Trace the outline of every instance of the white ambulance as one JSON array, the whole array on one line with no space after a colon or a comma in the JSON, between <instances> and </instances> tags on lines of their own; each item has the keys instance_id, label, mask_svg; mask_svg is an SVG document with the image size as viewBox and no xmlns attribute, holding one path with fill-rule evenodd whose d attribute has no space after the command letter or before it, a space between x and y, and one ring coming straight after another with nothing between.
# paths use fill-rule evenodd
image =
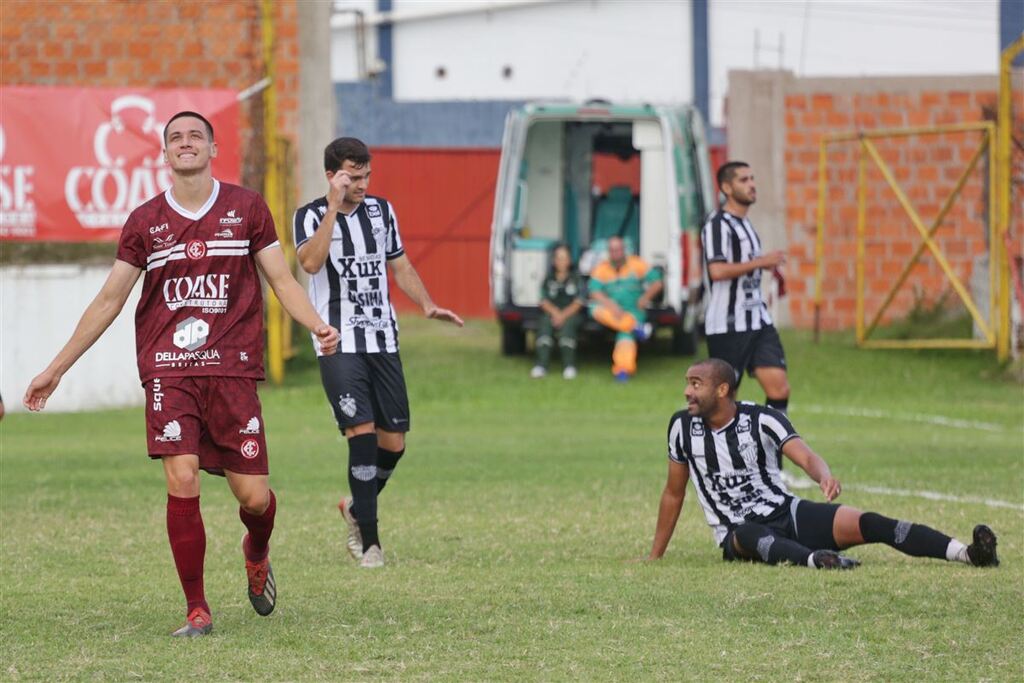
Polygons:
<instances>
[{"instance_id":1,"label":"white ambulance","mask_svg":"<svg viewBox=\"0 0 1024 683\"><path fill-rule=\"evenodd\" d=\"M715 206L705 129L697 109L686 106L622 105L593 100L586 104L536 103L511 111L506 120L492 226L490 254L490 283L492 304L502 329L502 350L506 355L525 352L527 331L535 330L540 313L540 290L555 244L566 243L583 276L605 256L608 237L622 236L628 250L664 272L664 292L647 317L656 327L671 328L673 352L690 355L696 351L696 317L701 276L699 234L705 218ZM596 330L598 326L591 320L585 329Z\"/></svg>"}]
</instances>

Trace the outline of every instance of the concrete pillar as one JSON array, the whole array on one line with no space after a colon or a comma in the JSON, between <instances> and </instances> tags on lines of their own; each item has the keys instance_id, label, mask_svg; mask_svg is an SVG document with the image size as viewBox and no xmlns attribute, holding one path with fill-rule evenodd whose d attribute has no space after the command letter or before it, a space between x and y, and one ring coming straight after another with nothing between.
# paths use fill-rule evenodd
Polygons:
<instances>
[{"instance_id":1,"label":"concrete pillar","mask_svg":"<svg viewBox=\"0 0 1024 683\"><path fill-rule=\"evenodd\" d=\"M330 73L330 20L332 2L297 2L298 17L300 74L299 80L298 173L298 200L300 205L326 193L323 163L323 148L334 138L335 124L335 110L334 87Z\"/></svg>"},{"instance_id":2,"label":"concrete pillar","mask_svg":"<svg viewBox=\"0 0 1024 683\"><path fill-rule=\"evenodd\" d=\"M794 76L790 71L759 70L755 71L730 71L728 78L728 97L726 123L729 160L743 160L752 166L758 190L757 203L751 209L749 218L760 236L765 251L788 248L786 225L785 132L785 93ZM780 306L775 324L782 326L788 325L790 321L788 306Z\"/></svg>"}]
</instances>

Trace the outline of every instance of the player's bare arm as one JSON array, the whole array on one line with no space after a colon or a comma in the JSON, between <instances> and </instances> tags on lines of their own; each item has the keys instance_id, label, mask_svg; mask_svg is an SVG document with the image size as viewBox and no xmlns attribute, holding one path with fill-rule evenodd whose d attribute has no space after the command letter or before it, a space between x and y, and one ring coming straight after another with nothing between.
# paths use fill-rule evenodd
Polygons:
<instances>
[{"instance_id":1,"label":"player's bare arm","mask_svg":"<svg viewBox=\"0 0 1024 683\"><path fill-rule=\"evenodd\" d=\"M54 392L65 373L100 337L120 313L142 271L134 265L116 259L114 265L100 291L84 312L70 339L44 371L32 380L22 401L29 410L38 411L43 409L49 396Z\"/></svg>"},{"instance_id":2,"label":"player's bare arm","mask_svg":"<svg viewBox=\"0 0 1024 683\"><path fill-rule=\"evenodd\" d=\"M329 176L328 180L327 203L327 210L320 223L322 229L318 229L311 238L302 244L297 250L296 254L300 264L306 272L312 274L318 272L324 265L328 257L333 235L333 227L336 221L337 215L342 209L346 193L352 182L350 174L346 171L337 171Z\"/></svg>"},{"instance_id":3,"label":"player's bare arm","mask_svg":"<svg viewBox=\"0 0 1024 683\"><path fill-rule=\"evenodd\" d=\"M408 257L404 254L388 262L395 280L405 294L409 296L416 304L420 306L427 318L450 322L460 327L464 325L463 320L456 314L450 310L437 307L434 303Z\"/></svg>"},{"instance_id":4,"label":"player's bare arm","mask_svg":"<svg viewBox=\"0 0 1024 683\"><path fill-rule=\"evenodd\" d=\"M310 302L306 294L291 274L280 247L268 247L257 253L255 258L267 281L290 316L317 336L324 354L333 354L337 347L340 337L338 331L323 321Z\"/></svg>"},{"instance_id":5,"label":"player's bare arm","mask_svg":"<svg viewBox=\"0 0 1024 683\"><path fill-rule=\"evenodd\" d=\"M830 469L826 462L818 455L800 438L792 438L784 444L782 450L784 455L807 473L811 479L818 483L826 499L829 503L841 494L841 483L831 475Z\"/></svg>"},{"instance_id":6,"label":"player's bare arm","mask_svg":"<svg viewBox=\"0 0 1024 683\"><path fill-rule=\"evenodd\" d=\"M689 476L688 466L670 459L667 481L661 497L654 539L651 550L647 559L652 560L660 559L664 554L673 535L684 500Z\"/></svg>"},{"instance_id":7,"label":"player's bare arm","mask_svg":"<svg viewBox=\"0 0 1024 683\"><path fill-rule=\"evenodd\" d=\"M785 253L781 251L773 251L745 262L739 263L731 263L719 261L710 263L708 267L709 274L711 281L729 280L734 279L758 269L770 269L785 264Z\"/></svg>"}]
</instances>

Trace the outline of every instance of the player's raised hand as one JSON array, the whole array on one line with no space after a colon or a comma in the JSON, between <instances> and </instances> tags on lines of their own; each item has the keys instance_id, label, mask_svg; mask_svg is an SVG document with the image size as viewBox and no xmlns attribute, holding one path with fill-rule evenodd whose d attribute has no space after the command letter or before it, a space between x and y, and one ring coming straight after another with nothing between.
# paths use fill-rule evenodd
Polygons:
<instances>
[{"instance_id":1,"label":"player's raised hand","mask_svg":"<svg viewBox=\"0 0 1024 683\"><path fill-rule=\"evenodd\" d=\"M819 484L822 491L826 498L826 500L830 502L840 495L841 491L841 486L839 481L833 477L827 476L822 478Z\"/></svg>"},{"instance_id":2,"label":"player's raised hand","mask_svg":"<svg viewBox=\"0 0 1024 683\"><path fill-rule=\"evenodd\" d=\"M352 181L351 177L348 172L338 170L328 179L329 187L327 195L328 208L338 210L342 205L346 192Z\"/></svg>"},{"instance_id":3,"label":"player's raised hand","mask_svg":"<svg viewBox=\"0 0 1024 683\"><path fill-rule=\"evenodd\" d=\"M463 320L455 313L447 309L440 308L435 306L431 306L425 310L425 314L428 319L435 319L449 322L460 327L464 326Z\"/></svg>"},{"instance_id":4,"label":"player's raised hand","mask_svg":"<svg viewBox=\"0 0 1024 683\"><path fill-rule=\"evenodd\" d=\"M23 403L30 411L40 411L45 407L47 399L56 389L61 379L61 376L52 371L47 369L34 378L27 389L23 399Z\"/></svg>"},{"instance_id":5,"label":"player's raised hand","mask_svg":"<svg viewBox=\"0 0 1024 683\"><path fill-rule=\"evenodd\" d=\"M324 355L331 355L335 353L340 339L340 333L333 327L325 324L318 327L313 331L316 336L321 350Z\"/></svg>"}]
</instances>

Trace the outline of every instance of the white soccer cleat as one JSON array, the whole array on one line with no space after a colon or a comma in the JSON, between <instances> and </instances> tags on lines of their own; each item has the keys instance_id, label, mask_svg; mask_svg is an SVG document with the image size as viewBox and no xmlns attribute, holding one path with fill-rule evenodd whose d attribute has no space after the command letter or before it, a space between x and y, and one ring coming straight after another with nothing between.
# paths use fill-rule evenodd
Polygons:
<instances>
[{"instance_id":1,"label":"white soccer cleat","mask_svg":"<svg viewBox=\"0 0 1024 683\"><path fill-rule=\"evenodd\" d=\"M360 568L373 569L384 567L385 563L383 552L379 545L373 545L363 553L360 563Z\"/></svg>"},{"instance_id":2,"label":"white soccer cleat","mask_svg":"<svg viewBox=\"0 0 1024 683\"><path fill-rule=\"evenodd\" d=\"M355 560L359 560L363 557L361 533L356 520L350 511L353 500L351 497L347 497L339 503L338 507L347 527L348 534L347 541L347 549L349 553Z\"/></svg>"},{"instance_id":3,"label":"white soccer cleat","mask_svg":"<svg viewBox=\"0 0 1024 683\"><path fill-rule=\"evenodd\" d=\"M530 373L530 377L533 379L537 379L545 377L547 373L546 369L543 367L538 365L533 367Z\"/></svg>"},{"instance_id":4,"label":"white soccer cleat","mask_svg":"<svg viewBox=\"0 0 1024 683\"><path fill-rule=\"evenodd\" d=\"M577 372L576 368L572 366L569 366L564 368L562 375L564 380L574 380L577 376Z\"/></svg>"}]
</instances>

